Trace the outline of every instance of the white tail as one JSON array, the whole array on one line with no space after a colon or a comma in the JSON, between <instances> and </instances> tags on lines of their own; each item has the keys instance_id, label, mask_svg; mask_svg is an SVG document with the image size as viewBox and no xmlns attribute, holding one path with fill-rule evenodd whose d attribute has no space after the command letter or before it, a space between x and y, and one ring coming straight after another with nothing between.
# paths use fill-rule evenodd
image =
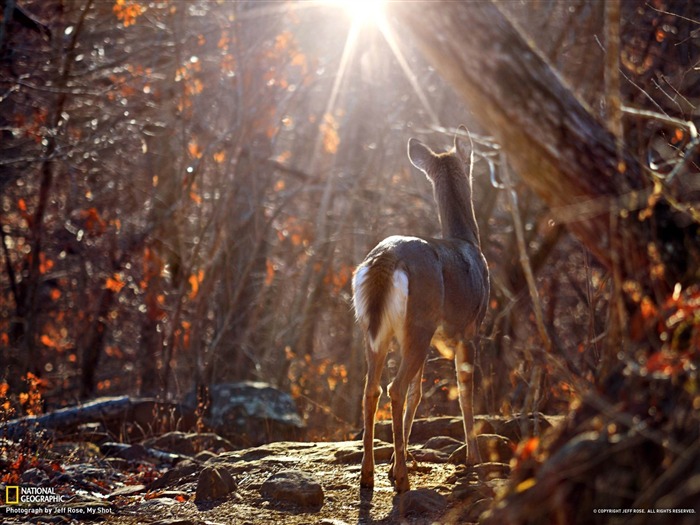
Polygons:
<instances>
[{"instance_id":1,"label":"white tail","mask_svg":"<svg viewBox=\"0 0 700 525\"><path fill-rule=\"evenodd\" d=\"M406 460L406 450L415 413L422 394L422 373L433 337L439 337L454 348L460 401L464 422L468 465L480 462L474 429L472 402L473 378L474 340L486 311L489 293L489 280L487 264L481 251L479 234L472 203L471 156L464 155L455 137L455 147L446 153L436 154L415 138L408 141L408 155L413 165L425 173L433 186L443 235L442 239L399 236L392 236L379 243L359 266L353 275L353 297L357 318L365 333L366 343L367 374L364 395L364 449L361 474L361 487L372 487L374 483L374 420L381 389L380 380L390 343L394 337L400 346L400 364L395 378L388 388L391 401L394 449L394 459L389 473L399 493L409 490ZM469 164L468 173L462 166Z\"/></svg>"}]
</instances>

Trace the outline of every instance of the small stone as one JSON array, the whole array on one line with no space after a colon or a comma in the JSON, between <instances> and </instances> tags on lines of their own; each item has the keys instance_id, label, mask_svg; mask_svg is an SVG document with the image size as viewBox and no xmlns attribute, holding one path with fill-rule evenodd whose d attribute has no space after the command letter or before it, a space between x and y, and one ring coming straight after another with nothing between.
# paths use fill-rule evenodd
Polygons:
<instances>
[{"instance_id":1,"label":"small stone","mask_svg":"<svg viewBox=\"0 0 700 525\"><path fill-rule=\"evenodd\" d=\"M486 462L481 464L480 464L473 467L477 473L480 480L485 481L508 478L510 474L510 467L508 464L496 462Z\"/></svg>"},{"instance_id":2,"label":"small stone","mask_svg":"<svg viewBox=\"0 0 700 525\"><path fill-rule=\"evenodd\" d=\"M203 502L219 500L224 498L236 489L236 483L232 476L225 468L209 467L205 467L200 474L198 479L195 497L195 502Z\"/></svg>"},{"instance_id":3,"label":"small stone","mask_svg":"<svg viewBox=\"0 0 700 525\"><path fill-rule=\"evenodd\" d=\"M482 434L477 436L477 441L483 462L490 462L509 463L513 456L514 452L514 447L512 442L506 437L496 434Z\"/></svg>"},{"instance_id":4,"label":"small stone","mask_svg":"<svg viewBox=\"0 0 700 525\"><path fill-rule=\"evenodd\" d=\"M137 484L135 485L127 485L116 489L106 496L109 501L120 496L131 496L145 491L145 485L141 484Z\"/></svg>"},{"instance_id":5,"label":"small stone","mask_svg":"<svg viewBox=\"0 0 700 525\"><path fill-rule=\"evenodd\" d=\"M425 462L432 463L447 463L449 459L449 455L445 453L438 450L428 449L416 449L411 452L411 455L415 461Z\"/></svg>"},{"instance_id":6,"label":"small stone","mask_svg":"<svg viewBox=\"0 0 700 525\"><path fill-rule=\"evenodd\" d=\"M491 508L493 502L493 498L485 498L480 500L479 500L472 504L468 511L467 518L470 522L477 522L482 514Z\"/></svg>"},{"instance_id":7,"label":"small stone","mask_svg":"<svg viewBox=\"0 0 700 525\"><path fill-rule=\"evenodd\" d=\"M493 462L508 463L513 456L513 448L509 439L503 436L495 434L481 434L476 436L479 450L482 461L487 462ZM466 446L462 445L451 453L449 460L450 463L460 465L466 463Z\"/></svg>"},{"instance_id":8,"label":"small stone","mask_svg":"<svg viewBox=\"0 0 700 525\"><path fill-rule=\"evenodd\" d=\"M176 466L167 471L159 478L148 485L147 490L151 491L158 490L165 488L171 488L176 487L188 482L194 481L196 478L196 474L201 468L195 461L189 460L184 460L175 465Z\"/></svg>"},{"instance_id":9,"label":"small stone","mask_svg":"<svg viewBox=\"0 0 700 525\"><path fill-rule=\"evenodd\" d=\"M261 495L269 500L295 504L304 507L319 507L323 505L324 497L323 487L317 482L315 478L308 473L301 471L288 470L286 471L281 471L269 477L262 485L260 489Z\"/></svg>"},{"instance_id":10,"label":"small stone","mask_svg":"<svg viewBox=\"0 0 700 525\"><path fill-rule=\"evenodd\" d=\"M434 490L422 488L424 489L410 490L401 495L399 504L401 517L409 514L418 515L430 515L442 512L447 507L447 498Z\"/></svg>"},{"instance_id":11,"label":"small stone","mask_svg":"<svg viewBox=\"0 0 700 525\"><path fill-rule=\"evenodd\" d=\"M212 452L207 450L203 450L195 455L194 458L198 461L205 462L208 460L217 456L216 454Z\"/></svg>"},{"instance_id":12,"label":"small stone","mask_svg":"<svg viewBox=\"0 0 700 525\"><path fill-rule=\"evenodd\" d=\"M120 443L108 442L102 444L100 447L100 451L106 456L114 458L118 458L130 461L140 461L148 457L148 453L145 447L140 444L135 444L131 445Z\"/></svg>"},{"instance_id":13,"label":"small stone","mask_svg":"<svg viewBox=\"0 0 700 525\"><path fill-rule=\"evenodd\" d=\"M36 468L31 468L22 473L21 480L23 483L35 485L41 485L46 483L49 479L47 474L43 470Z\"/></svg>"},{"instance_id":14,"label":"small stone","mask_svg":"<svg viewBox=\"0 0 700 525\"><path fill-rule=\"evenodd\" d=\"M203 523L199 520L195 520L187 518L170 518L168 519L160 520L153 523L152 525L199 525Z\"/></svg>"},{"instance_id":15,"label":"small stone","mask_svg":"<svg viewBox=\"0 0 700 525\"><path fill-rule=\"evenodd\" d=\"M448 436L434 436L427 440L423 447L425 449L430 449L439 451L448 454L452 454L456 450L463 446L463 442Z\"/></svg>"},{"instance_id":16,"label":"small stone","mask_svg":"<svg viewBox=\"0 0 700 525\"><path fill-rule=\"evenodd\" d=\"M485 484L480 482L469 481L463 478L456 483L452 492L451 499L454 501L459 500L462 505L470 505L477 501L481 500L485 498L494 496L494 492L492 488Z\"/></svg>"}]
</instances>

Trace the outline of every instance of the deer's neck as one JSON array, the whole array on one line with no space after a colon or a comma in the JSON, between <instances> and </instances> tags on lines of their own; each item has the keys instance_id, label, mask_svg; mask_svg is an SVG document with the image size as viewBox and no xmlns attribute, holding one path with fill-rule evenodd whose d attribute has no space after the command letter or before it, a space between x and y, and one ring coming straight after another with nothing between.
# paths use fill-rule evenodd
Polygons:
<instances>
[{"instance_id":1,"label":"deer's neck","mask_svg":"<svg viewBox=\"0 0 700 525\"><path fill-rule=\"evenodd\" d=\"M436 177L434 184L434 194L438 209L443 237L464 240L480 246L480 240L478 227L475 217L472 200L471 180L461 172L457 174L442 174L443 176Z\"/></svg>"}]
</instances>

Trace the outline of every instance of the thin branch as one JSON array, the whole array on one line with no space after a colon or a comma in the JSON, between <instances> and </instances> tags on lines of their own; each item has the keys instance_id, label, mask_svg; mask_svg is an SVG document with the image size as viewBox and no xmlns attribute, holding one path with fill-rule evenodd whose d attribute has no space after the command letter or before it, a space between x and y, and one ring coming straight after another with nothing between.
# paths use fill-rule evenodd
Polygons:
<instances>
[{"instance_id":1,"label":"thin branch","mask_svg":"<svg viewBox=\"0 0 700 525\"><path fill-rule=\"evenodd\" d=\"M524 231L518 208L517 195L511 184L509 169L504 159L502 158L501 167L504 183L507 188L506 193L509 199L510 208L520 257L520 261L527 283L534 310L538 331L544 345L547 353L551 351L552 345L551 340L548 334L543 320L542 307L529 259L525 242Z\"/></svg>"},{"instance_id":2,"label":"thin branch","mask_svg":"<svg viewBox=\"0 0 700 525\"><path fill-rule=\"evenodd\" d=\"M635 108L623 105L621 109L624 114L632 115L655 120L668 124L684 128L688 130L692 138L697 138L698 134L697 128L692 121L679 119L668 115L648 110Z\"/></svg>"},{"instance_id":3,"label":"thin branch","mask_svg":"<svg viewBox=\"0 0 700 525\"><path fill-rule=\"evenodd\" d=\"M620 94L620 69L619 65L620 47L620 0L607 0L605 4L605 29L606 41L605 66L605 85L606 109L608 126L615 138L618 157L618 169L621 169L623 141L624 137L622 122L622 104Z\"/></svg>"}]
</instances>

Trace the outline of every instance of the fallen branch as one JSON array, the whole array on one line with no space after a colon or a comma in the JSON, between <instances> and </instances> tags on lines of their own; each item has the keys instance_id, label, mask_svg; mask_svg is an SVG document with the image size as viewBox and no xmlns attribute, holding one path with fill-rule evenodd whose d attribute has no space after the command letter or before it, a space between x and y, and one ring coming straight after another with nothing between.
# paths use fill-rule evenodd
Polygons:
<instances>
[{"instance_id":1,"label":"fallen branch","mask_svg":"<svg viewBox=\"0 0 700 525\"><path fill-rule=\"evenodd\" d=\"M163 426L175 428L192 428L195 418L193 412L177 404L157 401L149 398L131 398L127 396L100 398L88 403L72 407L63 408L41 416L28 416L12 420L0 425L0 437L12 440L18 439L30 432L34 432L44 429L59 431L66 433L74 430L81 425L97 422L102 423L110 429L118 431L125 423L133 424L144 435L149 433L157 425L159 430L163 431Z\"/></svg>"}]
</instances>

